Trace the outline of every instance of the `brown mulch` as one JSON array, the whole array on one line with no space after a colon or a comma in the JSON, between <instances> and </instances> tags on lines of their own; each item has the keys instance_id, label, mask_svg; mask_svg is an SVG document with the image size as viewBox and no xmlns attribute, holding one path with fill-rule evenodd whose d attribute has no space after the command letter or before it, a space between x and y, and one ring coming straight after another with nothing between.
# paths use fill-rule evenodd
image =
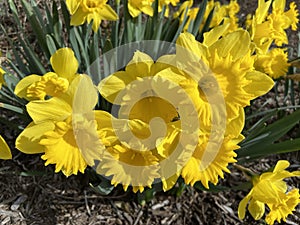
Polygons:
<instances>
[{"instance_id":1,"label":"brown mulch","mask_svg":"<svg viewBox=\"0 0 300 225\"><path fill-rule=\"evenodd\" d=\"M246 192L233 190L214 193L203 191L199 191L188 186L182 195L178 197L169 193L160 193L152 200L145 204L140 204L136 196L131 193L125 193L118 190L108 196L99 195L89 187L89 180L86 174L66 178L62 173L55 174L53 166L45 167L39 155L26 155L13 149L13 159L8 161L0 160L0 225L42 225L70 225L125 224L208 224L265 224L263 220L254 221L248 214L244 221L240 221L237 216L238 203L246 194ZM273 166L276 161L281 158L288 160L299 169L300 154L292 153L268 158L253 162L248 166L257 172L261 172ZM220 184L226 186L235 186L246 179L235 169L231 168L231 174L227 174ZM4 0L0 5L0 20L12 28L9 35L14 35L14 26L10 13L6 9L8 0ZM240 17L242 21L248 12L253 12L257 5L257 1L240 0L241 8ZM261 105L266 101L270 102L265 106L269 108L276 107L273 92L256 101L255 105ZM10 146L14 146L15 133L9 133L2 123L0 133L8 139ZM288 218L287 224L295 225L300 224L300 210L298 206L297 212ZM290 45L297 48L299 40L296 32L289 32ZM0 32L0 48L5 54L8 50L8 46ZM292 179L288 181L292 186L300 188L299 179ZM299 10L300 2L296 0Z\"/></svg>"}]
</instances>

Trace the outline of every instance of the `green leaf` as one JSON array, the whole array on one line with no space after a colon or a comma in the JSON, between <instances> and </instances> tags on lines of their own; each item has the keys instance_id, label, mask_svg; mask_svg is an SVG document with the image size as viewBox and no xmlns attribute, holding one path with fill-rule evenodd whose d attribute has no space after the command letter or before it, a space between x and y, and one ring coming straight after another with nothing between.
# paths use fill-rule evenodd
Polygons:
<instances>
[{"instance_id":1,"label":"green leaf","mask_svg":"<svg viewBox=\"0 0 300 225\"><path fill-rule=\"evenodd\" d=\"M237 151L238 159L243 158L251 159L272 154L287 152L292 151L296 151L295 143L298 143L298 139L278 143L274 143L282 137L298 123L300 119L300 109L291 114L282 118L267 126L263 123L262 123L250 132L251 138L247 138L240 144L241 148Z\"/></svg>"},{"instance_id":2,"label":"green leaf","mask_svg":"<svg viewBox=\"0 0 300 225\"><path fill-rule=\"evenodd\" d=\"M12 0L7 1L9 2L9 6L11 11L12 12L14 17L14 21L17 23L18 27L18 28L22 29L22 27L20 21L20 17L18 13L18 11L15 4Z\"/></svg>"},{"instance_id":3,"label":"green leaf","mask_svg":"<svg viewBox=\"0 0 300 225\"><path fill-rule=\"evenodd\" d=\"M47 33L46 38L47 46L51 55L53 55L57 50L57 48L54 40L52 36L48 34Z\"/></svg>"},{"instance_id":4,"label":"green leaf","mask_svg":"<svg viewBox=\"0 0 300 225\"><path fill-rule=\"evenodd\" d=\"M18 107L8 104L1 102L0 103L0 108L2 108L15 112L19 114L23 114L25 113L23 109L19 107Z\"/></svg>"},{"instance_id":5,"label":"green leaf","mask_svg":"<svg viewBox=\"0 0 300 225\"><path fill-rule=\"evenodd\" d=\"M207 2L207 0L205 0L200 4L199 9L199 11L195 19L193 28L192 29L192 33L194 36L198 36L197 35L199 31L200 24L202 23L204 14L206 10Z\"/></svg>"},{"instance_id":6,"label":"green leaf","mask_svg":"<svg viewBox=\"0 0 300 225\"><path fill-rule=\"evenodd\" d=\"M214 7L210 12L206 20L202 29L198 34L196 38L198 41L202 42L203 40L203 34L208 31L209 31L209 29L211 22L213 18L214 12Z\"/></svg>"},{"instance_id":7,"label":"green leaf","mask_svg":"<svg viewBox=\"0 0 300 225\"><path fill-rule=\"evenodd\" d=\"M96 186L95 186L92 184L91 183L89 184L92 189L96 192L102 195L109 195L112 191L114 188L114 186L110 184L111 183L107 180L102 180L100 184Z\"/></svg>"},{"instance_id":8,"label":"green leaf","mask_svg":"<svg viewBox=\"0 0 300 225\"><path fill-rule=\"evenodd\" d=\"M45 38L46 33L44 31L44 23L42 26L37 19L36 10L36 9L34 10L32 6L25 0L22 0L22 4L29 21L33 31L35 34L39 44L43 51L41 51L45 54L46 58L50 58L50 53L48 52L47 45Z\"/></svg>"}]
</instances>

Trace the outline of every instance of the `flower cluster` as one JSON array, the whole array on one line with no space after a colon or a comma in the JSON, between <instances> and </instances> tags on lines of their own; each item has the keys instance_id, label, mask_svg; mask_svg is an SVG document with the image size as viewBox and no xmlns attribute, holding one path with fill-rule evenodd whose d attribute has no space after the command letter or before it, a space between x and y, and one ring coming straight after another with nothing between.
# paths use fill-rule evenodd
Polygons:
<instances>
[{"instance_id":1,"label":"flower cluster","mask_svg":"<svg viewBox=\"0 0 300 225\"><path fill-rule=\"evenodd\" d=\"M286 49L280 47L284 44L288 44L288 38L286 32L287 28L292 28L292 30L297 30L298 18L299 14L295 2L290 3L289 10L285 12L286 0L276 0L272 1L258 0L258 7L254 15L248 15L248 19L247 22L252 39L255 45L257 56L255 67L258 70L266 73L270 76L275 79L285 75L288 70L289 63L288 62L288 57ZM270 50L270 46L274 43L277 47ZM272 12L269 14L269 9L272 5Z\"/></svg>"},{"instance_id":2,"label":"flower cluster","mask_svg":"<svg viewBox=\"0 0 300 225\"><path fill-rule=\"evenodd\" d=\"M238 21L237 14L239 11L239 6L236 0L231 0L228 5L221 5L219 1L209 0L206 6L202 24L200 25L199 29L202 29L206 21L210 14L213 13L212 20L209 25L209 29L220 25L221 24L227 24L227 32L235 31L238 27ZM182 23L184 19L188 15L188 20L186 24L184 29L187 30L190 23L194 21L200 9L199 7L193 7L193 0L188 0L183 3L180 7L177 12L174 13L174 18L179 17Z\"/></svg>"},{"instance_id":3,"label":"flower cluster","mask_svg":"<svg viewBox=\"0 0 300 225\"><path fill-rule=\"evenodd\" d=\"M238 211L240 220L245 217L245 210L248 203L249 203L248 209L250 213L255 220L259 220L264 215L265 211L265 205L267 205L270 211L265 220L268 224L273 225L276 220L279 224L281 220L286 221L287 216L293 212L295 208L300 202L300 195L298 189L292 189L287 193L288 188L286 183L283 180L283 179L296 176L300 176L300 171L288 172L290 171L284 170L289 166L289 162L284 160L277 161L277 163L273 171L264 173L258 176L254 176L252 179L253 187L246 197L240 202Z\"/></svg>"},{"instance_id":4,"label":"flower cluster","mask_svg":"<svg viewBox=\"0 0 300 225\"><path fill-rule=\"evenodd\" d=\"M27 154L40 154L46 165L55 164L55 172L62 172L66 177L84 172L90 166L99 176L110 180L111 187L119 185L126 191L130 188L135 193L154 187L164 191L170 190L178 183L209 189L223 178L225 173L230 173L230 164L238 161L237 152L251 151L251 143L263 140L265 134L260 134L256 140L247 140L247 132L243 133L246 118L244 108L251 105L251 101L269 92L275 84L273 80L285 75L289 66L286 49L282 48L288 41L286 33L287 28L297 30L298 14L295 3L291 3L289 10L285 10L286 0L258 0L258 7L254 15L248 15L245 28L240 28L237 14L240 8L237 0L232 0L226 5L213 0L199 2L172 0L138 0L114 1L115 5L110 7L107 0L68 0L61 2L62 16L53 9L57 17L63 16L72 26L65 26L51 17L50 10L46 17L55 28L36 29L38 41L50 66L46 70L25 42L20 42L25 50L17 58L18 63L26 62L31 65L18 66L9 61L11 68L19 76L4 77L5 71L0 67L0 107L6 108L21 114L26 110L31 120L15 140L17 150ZM283 179L300 175L299 171L289 173L286 169L290 164L286 161L279 161L273 171L252 177L253 188L241 202L238 210L239 218L244 219L247 208L255 220L262 218L267 207L269 211L265 221L271 225L286 219L300 202L298 189L289 190ZM4 139L0 135L0 159L10 159L12 155ZM104 28L99 24L108 19L112 25ZM44 21L40 15L37 21L32 20L36 26ZM60 37L59 31L67 30L67 35ZM12 105L3 106L11 101L20 107ZM28 70L36 67L33 71L41 71L34 74ZM44 31L52 31L41 38ZM2 98L2 92L8 99ZM270 143L278 141L272 139Z\"/></svg>"}]
</instances>

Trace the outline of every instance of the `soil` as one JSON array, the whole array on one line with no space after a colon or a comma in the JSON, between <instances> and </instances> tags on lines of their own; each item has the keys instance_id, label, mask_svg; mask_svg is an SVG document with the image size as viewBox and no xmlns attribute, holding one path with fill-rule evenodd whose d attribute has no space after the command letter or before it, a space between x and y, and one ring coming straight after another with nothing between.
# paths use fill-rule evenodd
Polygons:
<instances>
[{"instance_id":1,"label":"soil","mask_svg":"<svg viewBox=\"0 0 300 225\"><path fill-rule=\"evenodd\" d=\"M42 225L76 225L117 224L225 224L265 224L263 220L255 221L248 214L244 220L240 221L237 216L238 203L248 193L244 191L232 190L213 193L199 190L188 186L179 197L172 193L160 193L152 200L146 203L140 203L138 198L130 192L125 193L118 188L108 196L104 196L97 193L89 187L89 179L85 173L77 176L71 176L67 178L61 173L54 173L54 166L45 167L39 155L26 155L13 149L13 160L0 160L0 219L1 225ZM248 166L259 173L273 166L277 159L288 159L296 170L300 168L300 153L294 153L274 156L252 162ZM231 187L246 179L235 168L231 167L231 173L226 175L224 180L220 181L220 185ZM257 6L257 1L240 0L241 10L239 20L243 21L249 12L253 12ZM8 0L4 0L0 5L0 16L1 22L9 26L13 24L11 12L7 11ZM270 108L276 107L274 99L274 92L269 93L254 102L254 108L267 101L265 107ZM2 123L0 133L7 139L10 146L14 147L14 139L17 134L8 130ZM294 214L288 217L286 224L300 225L300 211L299 206ZM289 32L290 46L297 50L299 40L296 32ZM0 48L3 53L7 53L10 48L0 32ZM289 179L289 185L300 188L299 179ZM14 116L7 112L0 112L10 118ZM9 35L15 35L14 30L12 26ZM296 0L299 10L300 2Z\"/></svg>"}]
</instances>

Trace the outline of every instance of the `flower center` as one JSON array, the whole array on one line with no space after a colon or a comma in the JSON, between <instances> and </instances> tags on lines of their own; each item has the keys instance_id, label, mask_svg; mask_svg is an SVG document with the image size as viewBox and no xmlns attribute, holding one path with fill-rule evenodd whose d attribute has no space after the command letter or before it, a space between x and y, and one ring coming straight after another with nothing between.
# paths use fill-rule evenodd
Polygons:
<instances>
[{"instance_id":1,"label":"flower center","mask_svg":"<svg viewBox=\"0 0 300 225\"><path fill-rule=\"evenodd\" d=\"M200 94L201 98L205 99L210 96L211 96L216 93L217 93L219 88L217 80L212 76L205 76L199 80L198 85L198 90Z\"/></svg>"},{"instance_id":2,"label":"flower center","mask_svg":"<svg viewBox=\"0 0 300 225\"><path fill-rule=\"evenodd\" d=\"M91 12L97 9L98 8L102 8L102 6L106 4L107 0L83 0L82 4L83 6L83 10L87 12Z\"/></svg>"}]
</instances>

